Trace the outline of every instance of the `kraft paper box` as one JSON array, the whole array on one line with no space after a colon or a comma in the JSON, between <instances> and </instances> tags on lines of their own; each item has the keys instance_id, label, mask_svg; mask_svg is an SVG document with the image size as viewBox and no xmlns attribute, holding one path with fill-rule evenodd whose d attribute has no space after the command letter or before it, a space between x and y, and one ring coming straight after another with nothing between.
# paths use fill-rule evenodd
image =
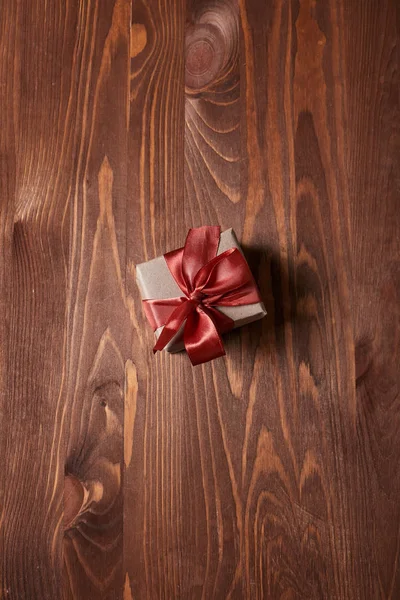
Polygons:
<instances>
[{"instance_id":1,"label":"kraft paper box","mask_svg":"<svg viewBox=\"0 0 400 600\"><path fill-rule=\"evenodd\" d=\"M168 268L167 264L163 256L158 257L145 263L138 264L136 268L136 280L143 300L144 299L162 299L180 297L184 294L176 282ZM234 321L234 329L262 318L267 314L263 302L258 303L239 306L217 306L218 310L230 318ZM221 233L217 256L232 247L236 248L243 254L233 229L229 229ZM184 349L183 338L183 326L165 348L169 352L177 352ZM157 339L164 327L159 327L155 332Z\"/></svg>"}]
</instances>

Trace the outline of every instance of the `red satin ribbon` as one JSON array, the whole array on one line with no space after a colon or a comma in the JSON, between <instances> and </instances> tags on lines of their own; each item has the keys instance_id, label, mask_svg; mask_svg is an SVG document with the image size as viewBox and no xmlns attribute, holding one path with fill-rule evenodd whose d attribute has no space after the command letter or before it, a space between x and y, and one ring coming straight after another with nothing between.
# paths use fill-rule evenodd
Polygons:
<instances>
[{"instance_id":1,"label":"red satin ribbon","mask_svg":"<svg viewBox=\"0 0 400 600\"><path fill-rule=\"evenodd\" d=\"M216 306L236 306L256 303L260 301L259 293L246 261L238 249L232 248L217 256L220 234L220 226L205 226L189 230L184 247L164 255L168 268L185 296L168 299L144 299L143 303L146 316L154 330L164 325L153 351L162 350L175 335L185 322L183 335L185 347L193 365L201 364L225 354L221 334L231 329L234 324L233 320L220 312Z\"/></svg>"}]
</instances>

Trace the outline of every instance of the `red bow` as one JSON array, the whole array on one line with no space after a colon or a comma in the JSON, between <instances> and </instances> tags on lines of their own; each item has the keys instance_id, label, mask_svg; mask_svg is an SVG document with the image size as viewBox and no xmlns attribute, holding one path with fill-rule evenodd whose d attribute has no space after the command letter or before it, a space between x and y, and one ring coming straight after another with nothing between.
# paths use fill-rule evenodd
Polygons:
<instances>
[{"instance_id":1,"label":"red bow","mask_svg":"<svg viewBox=\"0 0 400 600\"><path fill-rule=\"evenodd\" d=\"M164 326L153 351L162 350L175 335L185 321L183 338L186 350L193 365L201 364L225 354L220 334L233 328L234 321L217 310L216 306L236 306L256 303L260 301L260 296L246 261L238 249L232 248L217 256L220 234L220 226L204 226L189 230L184 247L164 255L168 268L185 296L167 299L147 299L143 301L146 315L153 329Z\"/></svg>"}]
</instances>

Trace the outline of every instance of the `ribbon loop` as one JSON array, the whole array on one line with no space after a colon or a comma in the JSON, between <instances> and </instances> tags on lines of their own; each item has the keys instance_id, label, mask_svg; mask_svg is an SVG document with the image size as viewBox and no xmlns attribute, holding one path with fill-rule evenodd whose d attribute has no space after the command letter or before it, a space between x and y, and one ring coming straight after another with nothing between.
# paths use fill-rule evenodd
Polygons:
<instances>
[{"instance_id":1,"label":"ribbon loop","mask_svg":"<svg viewBox=\"0 0 400 600\"><path fill-rule=\"evenodd\" d=\"M221 334L234 327L234 321L217 309L218 306L237 306L255 303L260 301L259 293L246 261L240 251L235 247L217 255L220 236L220 227L210 227L206 226L189 230L184 247L164 255L169 270L185 296L169 299L147 299L143 301L146 315L154 330L163 325L163 329L154 347L154 352L161 350L166 346L184 325L183 337L186 350L193 365L204 363L225 354Z\"/></svg>"}]
</instances>

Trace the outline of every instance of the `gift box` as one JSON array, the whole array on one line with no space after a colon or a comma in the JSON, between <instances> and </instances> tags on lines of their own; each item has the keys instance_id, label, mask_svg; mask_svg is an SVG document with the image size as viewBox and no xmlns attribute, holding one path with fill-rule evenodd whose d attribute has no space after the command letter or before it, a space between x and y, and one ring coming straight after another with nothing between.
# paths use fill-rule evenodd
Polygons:
<instances>
[{"instance_id":1,"label":"gift box","mask_svg":"<svg viewBox=\"0 0 400 600\"><path fill-rule=\"evenodd\" d=\"M157 340L154 351L164 349L170 352L176 352L186 349L193 364L199 364L225 354L221 338L222 333L262 318L266 315L266 311L233 229L229 229L221 233L219 227L201 227L190 230L184 247L144 263L138 264L136 268L136 279L142 298L146 316L154 330Z\"/></svg>"}]
</instances>

